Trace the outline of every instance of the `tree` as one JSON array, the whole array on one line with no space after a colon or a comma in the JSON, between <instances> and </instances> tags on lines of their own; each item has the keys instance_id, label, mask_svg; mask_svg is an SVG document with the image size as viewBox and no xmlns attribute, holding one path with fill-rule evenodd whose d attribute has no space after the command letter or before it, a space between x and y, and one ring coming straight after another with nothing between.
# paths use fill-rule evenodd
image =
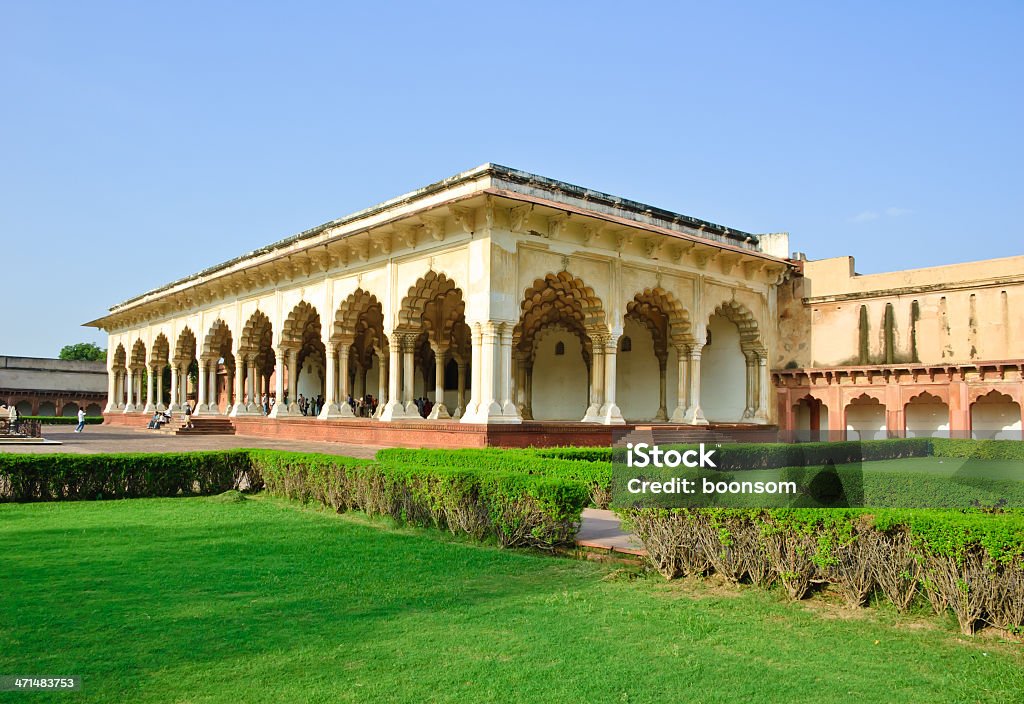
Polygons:
<instances>
[{"instance_id":1,"label":"tree","mask_svg":"<svg viewBox=\"0 0 1024 704\"><path fill-rule=\"evenodd\" d=\"M60 350L59 359L64 360L99 361L105 361L107 352L93 343L86 343L84 342L65 346Z\"/></svg>"}]
</instances>

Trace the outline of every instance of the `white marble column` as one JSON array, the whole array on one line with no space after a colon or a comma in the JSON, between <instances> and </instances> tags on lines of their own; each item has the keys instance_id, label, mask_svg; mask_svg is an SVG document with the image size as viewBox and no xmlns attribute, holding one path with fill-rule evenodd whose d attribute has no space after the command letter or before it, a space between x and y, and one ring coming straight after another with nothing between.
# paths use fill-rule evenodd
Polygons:
<instances>
[{"instance_id":1,"label":"white marble column","mask_svg":"<svg viewBox=\"0 0 1024 704\"><path fill-rule=\"evenodd\" d=\"M402 359L400 334L391 334L389 343L388 400L380 416L381 420L385 422L405 417L405 407L400 398L401 394L400 386Z\"/></svg>"},{"instance_id":2,"label":"white marble column","mask_svg":"<svg viewBox=\"0 0 1024 704\"><path fill-rule=\"evenodd\" d=\"M298 395L299 397L298 384L299 376L301 372L298 361L299 349L293 349L289 351L288 358L289 399L288 409L296 413L300 413L298 405Z\"/></svg>"},{"instance_id":3,"label":"white marble column","mask_svg":"<svg viewBox=\"0 0 1024 704\"><path fill-rule=\"evenodd\" d=\"M212 415L220 415L218 393L217 376L218 360L212 360L208 363L209 367L208 376L207 412Z\"/></svg>"},{"instance_id":4,"label":"white marble column","mask_svg":"<svg viewBox=\"0 0 1024 704\"><path fill-rule=\"evenodd\" d=\"M415 395L415 357L414 344L416 337L412 334L403 336L402 345L403 367L403 386L402 401L404 405L405 420L423 420L414 401Z\"/></svg>"},{"instance_id":5,"label":"white marble column","mask_svg":"<svg viewBox=\"0 0 1024 704\"><path fill-rule=\"evenodd\" d=\"M193 413L195 415L201 415L206 411L207 401L207 363L203 360L198 360L198 367L197 396L197 403Z\"/></svg>"},{"instance_id":6,"label":"white marble column","mask_svg":"<svg viewBox=\"0 0 1024 704\"><path fill-rule=\"evenodd\" d=\"M602 390L604 379L604 340L595 336L592 340L592 353L591 357L589 403L584 416L580 421L598 423L602 422L603 395Z\"/></svg>"},{"instance_id":7,"label":"white marble column","mask_svg":"<svg viewBox=\"0 0 1024 704\"><path fill-rule=\"evenodd\" d=\"M502 412L499 395L499 379L500 369L499 346L500 332L497 323L488 321L484 325L482 333L481 360L481 390L480 405L478 409L478 422L489 423L501 420Z\"/></svg>"},{"instance_id":8,"label":"white marble column","mask_svg":"<svg viewBox=\"0 0 1024 704\"><path fill-rule=\"evenodd\" d=\"M125 378L125 385L127 390L126 405L125 403L124 413L131 413L136 411L134 399L134 370L128 368Z\"/></svg>"},{"instance_id":9,"label":"white marble column","mask_svg":"<svg viewBox=\"0 0 1024 704\"><path fill-rule=\"evenodd\" d=\"M231 408L229 415L234 416L245 415L247 411L246 398L246 382L248 375L247 371L249 363L248 358L240 354L236 356L236 368L234 378L234 402Z\"/></svg>"},{"instance_id":10,"label":"white marble column","mask_svg":"<svg viewBox=\"0 0 1024 704\"><path fill-rule=\"evenodd\" d=\"M758 406L757 392L758 360L754 353L750 352L745 354L746 368L745 387L746 400L743 406L743 412L741 420L747 421L754 417L754 409Z\"/></svg>"},{"instance_id":11,"label":"white marble column","mask_svg":"<svg viewBox=\"0 0 1024 704\"><path fill-rule=\"evenodd\" d=\"M526 385L526 370L527 362L525 358L520 357L516 357L514 361L515 363L515 383L514 400L521 413L525 407Z\"/></svg>"},{"instance_id":12,"label":"white marble column","mask_svg":"<svg viewBox=\"0 0 1024 704\"><path fill-rule=\"evenodd\" d=\"M438 420L450 419L451 417L444 403L444 383L445 361L446 349L436 345L431 345L435 355L435 400L431 412L428 417L429 419Z\"/></svg>"},{"instance_id":13,"label":"white marble column","mask_svg":"<svg viewBox=\"0 0 1024 704\"><path fill-rule=\"evenodd\" d=\"M506 322L501 329L499 343L499 383L501 412L504 422L519 423L522 419L519 408L513 397L512 380L515 373L512 355L512 338L513 328L512 323Z\"/></svg>"},{"instance_id":14,"label":"white marble column","mask_svg":"<svg viewBox=\"0 0 1024 704\"><path fill-rule=\"evenodd\" d=\"M155 372L157 389L156 396L156 410L163 411L167 408L163 401L164 394L163 371L163 365L158 365Z\"/></svg>"},{"instance_id":15,"label":"white marble column","mask_svg":"<svg viewBox=\"0 0 1024 704\"><path fill-rule=\"evenodd\" d=\"M245 410L250 413L255 413L259 410L260 400L260 393L257 385L258 379L258 373L255 356L249 356L246 361L246 378L245 383L246 391L245 395L246 397Z\"/></svg>"},{"instance_id":16,"label":"white marble column","mask_svg":"<svg viewBox=\"0 0 1024 704\"><path fill-rule=\"evenodd\" d=\"M770 377L768 367L768 360L766 354L763 353L758 356L757 363L758 373L756 383L758 405L754 414L754 421L760 423L768 423L770 416L769 401L769 396L771 388Z\"/></svg>"},{"instance_id":17,"label":"white marble column","mask_svg":"<svg viewBox=\"0 0 1024 704\"><path fill-rule=\"evenodd\" d=\"M481 394L481 381L482 339L482 331L480 323L474 323L471 327L470 397L460 418L460 422L467 423L477 422L478 411L480 406Z\"/></svg>"},{"instance_id":18,"label":"white marble column","mask_svg":"<svg viewBox=\"0 0 1024 704\"><path fill-rule=\"evenodd\" d=\"M378 371L379 375L378 379L377 408L374 414L374 418L380 418L388 401L388 367L389 369L388 358L384 355L384 350L380 348L377 355Z\"/></svg>"},{"instance_id":19,"label":"white marble column","mask_svg":"<svg viewBox=\"0 0 1024 704\"><path fill-rule=\"evenodd\" d=\"M144 413L151 414L156 412L156 404L154 403L155 389L155 365L150 365L148 369L146 385L146 402L143 411Z\"/></svg>"},{"instance_id":20,"label":"white marble column","mask_svg":"<svg viewBox=\"0 0 1024 704\"><path fill-rule=\"evenodd\" d=\"M683 423L687 422L687 414L688 404L687 400L689 388L688 384L689 350L683 345L676 346L678 368L677 389L677 405L669 420L674 423Z\"/></svg>"},{"instance_id":21,"label":"white marble column","mask_svg":"<svg viewBox=\"0 0 1024 704\"><path fill-rule=\"evenodd\" d=\"M690 348L689 363L689 407L687 413L687 423L695 425L707 425L708 421L704 417L700 402L701 356L703 344L695 344Z\"/></svg>"},{"instance_id":22,"label":"white marble column","mask_svg":"<svg viewBox=\"0 0 1024 704\"><path fill-rule=\"evenodd\" d=\"M117 407L117 371L113 369L108 369L108 400L104 412L107 413L113 412Z\"/></svg>"},{"instance_id":23,"label":"white marble column","mask_svg":"<svg viewBox=\"0 0 1024 704\"><path fill-rule=\"evenodd\" d=\"M172 364L171 370L170 406L168 410L173 413L181 410L179 384L180 386L180 370L178 366Z\"/></svg>"},{"instance_id":24,"label":"white marble column","mask_svg":"<svg viewBox=\"0 0 1024 704\"><path fill-rule=\"evenodd\" d=\"M338 409L336 372L337 362L337 350L334 341L328 341L325 345L325 395L323 407L320 412L318 418L325 419L337 415Z\"/></svg>"},{"instance_id":25,"label":"white marble column","mask_svg":"<svg viewBox=\"0 0 1024 704\"><path fill-rule=\"evenodd\" d=\"M457 363L458 376L457 389L457 410L452 414L453 418L460 419L465 412L466 400L465 396L466 386L466 378L467 364L462 360L458 358Z\"/></svg>"},{"instance_id":26,"label":"white marble column","mask_svg":"<svg viewBox=\"0 0 1024 704\"><path fill-rule=\"evenodd\" d=\"M659 407L654 419L656 422L664 422L668 420L667 409L667 358L658 358L659 368Z\"/></svg>"},{"instance_id":27,"label":"white marble column","mask_svg":"<svg viewBox=\"0 0 1024 704\"><path fill-rule=\"evenodd\" d=\"M616 403L617 373L617 350L618 338L613 336L606 343L604 359L605 377L603 392L603 398L604 402L601 409L602 423L610 425L625 423L620 410Z\"/></svg>"},{"instance_id":28,"label":"white marble column","mask_svg":"<svg viewBox=\"0 0 1024 704\"><path fill-rule=\"evenodd\" d=\"M344 341L338 344L337 348L339 360L339 375L340 387L337 416L342 417L354 417L352 406L348 403L348 399L351 394L350 381L350 367L351 345L350 341Z\"/></svg>"},{"instance_id":29,"label":"white marble column","mask_svg":"<svg viewBox=\"0 0 1024 704\"><path fill-rule=\"evenodd\" d=\"M274 418L285 417L291 415L284 402L285 392L285 376L287 363L286 359L287 351L281 347L275 350L276 365L275 363L275 402L269 416Z\"/></svg>"}]
</instances>

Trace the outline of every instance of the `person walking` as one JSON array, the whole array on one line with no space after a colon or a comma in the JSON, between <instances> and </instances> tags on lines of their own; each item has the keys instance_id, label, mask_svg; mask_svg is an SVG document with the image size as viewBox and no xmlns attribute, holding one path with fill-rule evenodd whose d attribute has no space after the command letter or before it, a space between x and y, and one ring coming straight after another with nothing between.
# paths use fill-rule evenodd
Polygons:
<instances>
[{"instance_id":1,"label":"person walking","mask_svg":"<svg viewBox=\"0 0 1024 704\"><path fill-rule=\"evenodd\" d=\"M77 414L78 423L76 428L74 432L83 432L85 424L86 414L84 409L79 408Z\"/></svg>"}]
</instances>

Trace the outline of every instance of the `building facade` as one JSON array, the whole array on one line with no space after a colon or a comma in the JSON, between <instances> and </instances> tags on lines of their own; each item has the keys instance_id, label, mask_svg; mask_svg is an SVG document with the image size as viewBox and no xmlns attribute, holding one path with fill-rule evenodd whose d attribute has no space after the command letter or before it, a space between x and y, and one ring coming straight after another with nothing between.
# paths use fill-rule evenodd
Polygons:
<instances>
[{"instance_id":1,"label":"building facade","mask_svg":"<svg viewBox=\"0 0 1024 704\"><path fill-rule=\"evenodd\" d=\"M0 356L0 405L15 407L21 416L56 416L75 417L79 409L84 409L89 416L100 416L108 402L107 368L103 362L71 361L57 359L8 356Z\"/></svg>"},{"instance_id":2,"label":"building facade","mask_svg":"<svg viewBox=\"0 0 1024 704\"><path fill-rule=\"evenodd\" d=\"M1020 331L1020 289L967 276L942 295L952 274L938 270L897 286L901 274L858 277L834 260L811 262L790 258L787 234L756 235L489 163L344 218L330 222L119 304L91 324L109 332L107 414L112 420L194 403L196 415L228 415L242 421L264 416L264 398L275 401L263 429L299 418L299 399L322 399L319 428L342 427L354 415L349 398L379 398L376 418L357 421L382 427L434 421L435 427L575 423L609 426L637 423L778 425L795 433L832 428L863 434L877 418L859 409L873 399L886 408L883 433L902 434L907 413L887 384L910 388L907 379L940 379L929 393L948 405L950 431L966 422L961 404L1017 403L1018 435L1022 350L1009 332L999 338L995 322L971 323L962 331L950 322L962 311L987 309L990 294L1003 301L1009 325ZM1024 258L1005 261L1007 282L1024 272ZM961 375L966 392L949 380L941 393L942 374ZM857 324L867 315L866 327L851 338L850 310ZM976 366L993 359L997 349L1001 367ZM423 398L429 399L429 418L422 418ZM1012 421L998 432L1013 432Z\"/></svg>"}]
</instances>

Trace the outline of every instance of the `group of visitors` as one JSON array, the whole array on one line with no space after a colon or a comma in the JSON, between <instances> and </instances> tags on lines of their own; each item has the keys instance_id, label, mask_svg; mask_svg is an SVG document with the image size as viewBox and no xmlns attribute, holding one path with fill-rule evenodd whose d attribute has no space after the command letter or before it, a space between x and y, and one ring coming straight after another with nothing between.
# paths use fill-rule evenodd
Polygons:
<instances>
[{"instance_id":1,"label":"group of visitors","mask_svg":"<svg viewBox=\"0 0 1024 704\"><path fill-rule=\"evenodd\" d=\"M430 414L433 408L433 403L425 396L420 398L416 398L414 401L418 410L419 414L422 418L427 418Z\"/></svg>"},{"instance_id":2,"label":"group of visitors","mask_svg":"<svg viewBox=\"0 0 1024 704\"><path fill-rule=\"evenodd\" d=\"M378 399L374 396L370 394L354 398L350 394L345 401L352 409L355 416L360 417L373 417L377 411L378 405Z\"/></svg>"},{"instance_id":3,"label":"group of visitors","mask_svg":"<svg viewBox=\"0 0 1024 704\"><path fill-rule=\"evenodd\" d=\"M303 394L299 394L297 402L299 410L303 416L318 416L323 407L324 401L322 394L312 398L306 398Z\"/></svg>"}]
</instances>

